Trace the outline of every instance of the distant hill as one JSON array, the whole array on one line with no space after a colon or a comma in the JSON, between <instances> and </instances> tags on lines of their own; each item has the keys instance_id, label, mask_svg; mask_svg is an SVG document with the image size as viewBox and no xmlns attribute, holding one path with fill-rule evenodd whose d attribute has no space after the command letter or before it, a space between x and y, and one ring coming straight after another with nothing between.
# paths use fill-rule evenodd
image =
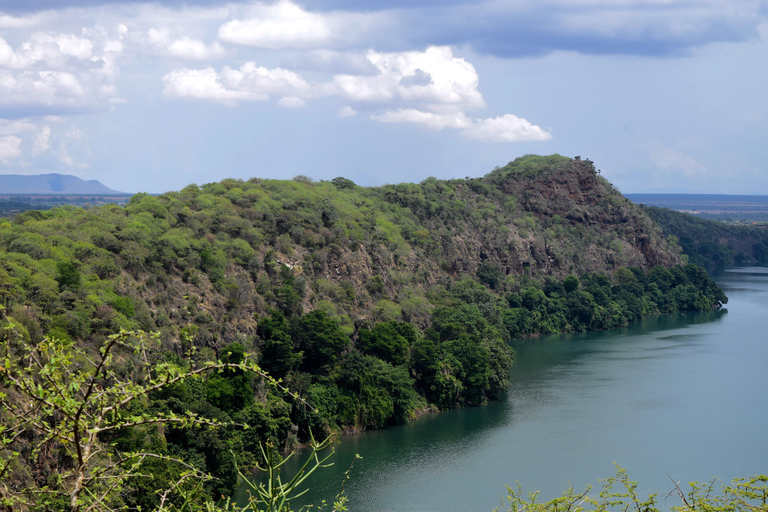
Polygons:
<instances>
[{"instance_id":1,"label":"distant hill","mask_svg":"<svg viewBox=\"0 0 768 512\"><path fill-rule=\"evenodd\" d=\"M625 194L626 197L635 203L665 208L687 213L703 218L717 220L748 221L768 221L768 195L736 195L714 194Z\"/></svg>"},{"instance_id":2,"label":"distant hill","mask_svg":"<svg viewBox=\"0 0 768 512\"><path fill-rule=\"evenodd\" d=\"M642 205L643 209L662 229L665 235L673 235L678 241L685 254L689 257L689 261L705 268L709 271L720 271L732 266L752 265L756 263L760 265L768 265L768 226L763 224L753 225L734 225L697 217L686 213L650 205Z\"/></svg>"},{"instance_id":3,"label":"distant hill","mask_svg":"<svg viewBox=\"0 0 768 512\"><path fill-rule=\"evenodd\" d=\"M52 173L39 175L0 175L0 194L118 194L125 194L107 187L96 180L85 181L75 176Z\"/></svg>"}]
</instances>

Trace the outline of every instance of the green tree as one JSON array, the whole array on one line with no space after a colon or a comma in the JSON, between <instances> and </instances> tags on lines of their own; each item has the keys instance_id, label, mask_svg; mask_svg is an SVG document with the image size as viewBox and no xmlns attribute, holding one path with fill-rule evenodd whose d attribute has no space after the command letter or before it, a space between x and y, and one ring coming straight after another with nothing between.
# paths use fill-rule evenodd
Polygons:
<instances>
[{"instance_id":1,"label":"green tree","mask_svg":"<svg viewBox=\"0 0 768 512\"><path fill-rule=\"evenodd\" d=\"M376 324L372 329L360 329L358 347L361 351L375 356L396 366L407 364L411 344L417 340L417 334L413 325L405 322L390 321Z\"/></svg>"},{"instance_id":2,"label":"green tree","mask_svg":"<svg viewBox=\"0 0 768 512\"><path fill-rule=\"evenodd\" d=\"M303 366L304 370L314 373L320 371L327 372L340 357L343 352L350 344L350 340L341 330L337 322L323 311L319 310L313 310L293 322L291 330L291 336L297 343L304 355Z\"/></svg>"},{"instance_id":3,"label":"green tree","mask_svg":"<svg viewBox=\"0 0 768 512\"><path fill-rule=\"evenodd\" d=\"M81 275L77 264L71 261L61 261L56 264L57 270L56 280L59 284L59 287L61 291L67 290L76 291L81 287Z\"/></svg>"},{"instance_id":4,"label":"green tree","mask_svg":"<svg viewBox=\"0 0 768 512\"><path fill-rule=\"evenodd\" d=\"M234 371L252 372L274 383L259 367L249 361L208 363L187 371L169 362L137 366L139 381L126 380L116 373L116 360L133 355L137 361L145 361L155 338L141 333L121 332L106 339L95 353L88 353L70 341L46 338L35 346L22 342L18 337L7 336L1 341L0 392L0 446L4 454L0 461L0 501L7 510L32 508L44 510L105 511L121 506L123 490L148 476L143 470L159 461L167 461L178 467L167 488L153 488L159 495L161 508L166 511L170 494L180 494L192 499L207 476L198 469L179 458L154 450L127 452L113 449L101 440L112 433L154 425L189 427L193 425L219 427L221 423L189 412L156 414L146 411L132 412L134 406L153 393L211 372ZM65 455L53 474L40 480L23 473L24 464L60 450ZM228 453L223 445L215 449L220 456ZM23 447L33 438L35 443L30 450Z\"/></svg>"}]
</instances>

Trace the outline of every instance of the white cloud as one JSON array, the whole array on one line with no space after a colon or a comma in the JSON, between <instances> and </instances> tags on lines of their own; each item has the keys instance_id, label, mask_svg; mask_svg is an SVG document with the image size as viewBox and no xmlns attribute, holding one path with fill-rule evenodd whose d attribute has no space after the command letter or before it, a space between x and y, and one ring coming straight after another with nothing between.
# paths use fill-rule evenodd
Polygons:
<instances>
[{"instance_id":1,"label":"white cloud","mask_svg":"<svg viewBox=\"0 0 768 512\"><path fill-rule=\"evenodd\" d=\"M247 62L237 70L226 67L222 70L222 76L230 87L262 93L283 93L291 91L309 93L313 87L299 75L292 71L280 68L270 69L256 65L255 62Z\"/></svg>"},{"instance_id":2,"label":"white cloud","mask_svg":"<svg viewBox=\"0 0 768 512\"><path fill-rule=\"evenodd\" d=\"M10 164L12 160L18 158L22 153L21 147L22 139L16 136L10 135L8 136L0 137L0 162L6 165Z\"/></svg>"},{"instance_id":3,"label":"white cloud","mask_svg":"<svg viewBox=\"0 0 768 512\"><path fill-rule=\"evenodd\" d=\"M290 1L284 0L272 5L258 3L254 5L248 18L241 20L232 20L222 25L218 32L219 37L226 42L269 49L301 49L321 47L333 41L339 28L329 15L309 13Z\"/></svg>"},{"instance_id":4,"label":"white cloud","mask_svg":"<svg viewBox=\"0 0 768 512\"><path fill-rule=\"evenodd\" d=\"M42 67L49 69L68 69L72 64L72 60L86 60L90 61L95 41L70 34L59 34L39 32L31 34L29 41L22 44L16 51L7 66L12 69L25 70Z\"/></svg>"},{"instance_id":5,"label":"white cloud","mask_svg":"<svg viewBox=\"0 0 768 512\"><path fill-rule=\"evenodd\" d=\"M212 67L201 70L181 69L170 72L162 79L165 83L164 94L170 97L210 100L232 105L240 101L265 101L273 94L294 98L287 101L295 106L299 106L296 101L302 97L317 95L320 90L294 72L280 68L271 69L259 66L252 62L247 62L238 69L233 69L225 66L219 74Z\"/></svg>"},{"instance_id":6,"label":"white cloud","mask_svg":"<svg viewBox=\"0 0 768 512\"><path fill-rule=\"evenodd\" d=\"M150 43L154 45L162 47L168 47L171 43L170 29L166 28L150 28L147 32L147 38Z\"/></svg>"},{"instance_id":7,"label":"white cloud","mask_svg":"<svg viewBox=\"0 0 768 512\"><path fill-rule=\"evenodd\" d=\"M0 152L3 156L0 160L7 164L10 160L27 156L37 157L46 153L50 147L53 131L50 123L60 123L61 119L49 116L41 119L45 124L40 124L34 120L26 118L12 120L0 119L0 137L3 141ZM28 165L20 160L13 163L17 165ZM72 129L63 136L71 138Z\"/></svg>"},{"instance_id":8,"label":"white cloud","mask_svg":"<svg viewBox=\"0 0 768 512\"><path fill-rule=\"evenodd\" d=\"M15 135L24 132L33 131L37 128L34 123L27 119L10 120L4 119L0 119L0 135Z\"/></svg>"},{"instance_id":9,"label":"white cloud","mask_svg":"<svg viewBox=\"0 0 768 512\"><path fill-rule=\"evenodd\" d=\"M378 71L374 76L348 75L336 75L332 81L341 95L354 102L393 102L409 105L419 106L420 109L441 112L483 107L485 103L478 89L479 77L472 64L461 58L454 57L449 47L431 47L424 51L389 53L368 52L367 58Z\"/></svg>"},{"instance_id":10,"label":"white cloud","mask_svg":"<svg viewBox=\"0 0 768 512\"><path fill-rule=\"evenodd\" d=\"M170 29L166 28L157 29L152 28L147 31L147 38L150 44L175 57L191 60L207 60L220 58L226 54L224 47L217 41L207 46L203 41L186 36L181 37L176 39L172 39Z\"/></svg>"},{"instance_id":11,"label":"white cloud","mask_svg":"<svg viewBox=\"0 0 768 512\"><path fill-rule=\"evenodd\" d=\"M709 174L707 168L701 163L677 150L663 147L652 147L650 157L653 164L662 170L674 172L680 172L687 177L705 176Z\"/></svg>"},{"instance_id":12,"label":"white cloud","mask_svg":"<svg viewBox=\"0 0 768 512\"><path fill-rule=\"evenodd\" d=\"M13 59L15 54L12 47L0 36L0 66L8 66Z\"/></svg>"},{"instance_id":13,"label":"white cloud","mask_svg":"<svg viewBox=\"0 0 768 512\"><path fill-rule=\"evenodd\" d=\"M163 79L165 86L163 92L167 97L199 99L219 102L228 105L234 105L241 101L265 101L272 95L282 96L277 105L294 108L305 106L307 98L334 95L369 109L384 111L370 116L373 120L390 123L413 123L437 130L448 128L458 129L468 138L490 142L544 141L551 138L551 134L526 120L510 114L488 119L471 119L466 112L486 105L478 88L479 78L475 68L464 59L455 57L449 47L431 47L424 51L389 53L367 52L367 59L378 72L374 75L336 75L329 83L309 82L295 72L280 68L269 69L248 61L238 69L224 67L219 73L212 68L199 70L181 69L170 72ZM350 104L338 111L339 117L351 117L358 113ZM165 37L160 33L155 33L158 39Z\"/></svg>"},{"instance_id":14,"label":"white cloud","mask_svg":"<svg viewBox=\"0 0 768 512\"><path fill-rule=\"evenodd\" d=\"M302 99L298 97L294 96L288 96L280 98L277 103L279 106L289 108L300 108L305 106L306 102Z\"/></svg>"},{"instance_id":15,"label":"white cloud","mask_svg":"<svg viewBox=\"0 0 768 512\"><path fill-rule=\"evenodd\" d=\"M377 121L391 123L410 123L419 124L434 130L441 130L446 127L460 130L461 134L469 138L487 142L502 142L543 141L551 138L551 134L538 126L532 124L526 120L510 114L494 118L482 119L470 119L462 112L447 114L438 114L411 109L401 109L394 111L389 111L371 117Z\"/></svg>"},{"instance_id":16,"label":"white cloud","mask_svg":"<svg viewBox=\"0 0 768 512\"><path fill-rule=\"evenodd\" d=\"M214 58L218 58L224 55L225 51L221 44L216 42L209 46L199 40L184 37L174 41L168 47L171 54L179 58L198 60L206 60Z\"/></svg>"},{"instance_id":17,"label":"white cloud","mask_svg":"<svg viewBox=\"0 0 768 512\"><path fill-rule=\"evenodd\" d=\"M425 112L414 109L400 109L393 111L387 111L382 114L372 116L373 120L389 123L411 123L420 124L434 130L441 130L446 127L458 129L464 129L472 125L472 121L462 112L451 114L437 114L429 112Z\"/></svg>"},{"instance_id":18,"label":"white cloud","mask_svg":"<svg viewBox=\"0 0 768 512\"><path fill-rule=\"evenodd\" d=\"M212 67L200 70L196 70L183 68L171 71L163 77L164 86L163 94L170 97L208 100L220 102L231 107L241 101L249 100L264 101L268 99L269 95L245 91L231 90L224 86L218 73Z\"/></svg>"},{"instance_id":19,"label":"white cloud","mask_svg":"<svg viewBox=\"0 0 768 512\"><path fill-rule=\"evenodd\" d=\"M50 126L46 125L40 131L34 141L32 152L33 155L38 155L48 150L50 146L51 128Z\"/></svg>"},{"instance_id":20,"label":"white cloud","mask_svg":"<svg viewBox=\"0 0 768 512\"><path fill-rule=\"evenodd\" d=\"M62 106L72 108L92 107L116 95L116 82L119 72L116 58L122 51L122 42L110 39L103 30L84 30L88 37L65 33L37 32L32 34L14 50L4 39L0 38L0 104L15 105Z\"/></svg>"},{"instance_id":21,"label":"white cloud","mask_svg":"<svg viewBox=\"0 0 768 512\"><path fill-rule=\"evenodd\" d=\"M471 126L463 129L462 134L470 138L488 142L510 142L533 141L544 141L552 138L551 133L536 125L534 125L525 119L511 114L507 114L502 116L475 121Z\"/></svg>"}]
</instances>

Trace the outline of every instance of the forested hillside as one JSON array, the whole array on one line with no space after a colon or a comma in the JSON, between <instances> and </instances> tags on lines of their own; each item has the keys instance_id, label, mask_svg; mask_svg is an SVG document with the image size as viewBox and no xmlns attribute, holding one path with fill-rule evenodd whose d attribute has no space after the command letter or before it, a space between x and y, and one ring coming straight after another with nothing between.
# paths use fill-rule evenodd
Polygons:
<instances>
[{"instance_id":1,"label":"forested hillside","mask_svg":"<svg viewBox=\"0 0 768 512\"><path fill-rule=\"evenodd\" d=\"M712 220L704 219L669 209L652 206L643 206L645 210L661 228L665 234L675 236L684 253L689 257L689 261L703 267L709 271L722 270L730 266L755 264L768 265L768 225L758 224L749 226L728 224Z\"/></svg>"},{"instance_id":2,"label":"forested hillside","mask_svg":"<svg viewBox=\"0 0 768 512\"><path fill-rule=\"evenodd\" d=\"M129 414L193 412L202 417L251 425L251 429L137 426L116 431L103 438L119 451L151 449L178 457L219 478L205 485L211 496L230 493L237 480L233 456L245 468L259 460L258 442L269 440L277 453L317 435L403 423L425 409L475 405L498 398L508 385L513 354L507 342L531 334L612 328L653 313L717 308L728 299L700 267L683 264L679 248L666 239L644 211L624 198L598 174L591 162L557 156L520 158L484 177L363 188L344 178L319 183L301 175L291 180L226 180L156 196L136 194L126 207L63 208L22 213L9 222L0 220L0 302L4 307L3 347L11 359L19 342L33 346L47 336L74 343L87 355L120 329L159 332L160 345L142 359L130 351L116 358L121 378L143 379L142 363L160 363L186 371L213 359L236 365L252 352L261 367L307 403L266 384L260 376L233 369L176 384L131 403ZM30 455L34 440L23 436L14 441L27 456L15 475L20 485L41 485L71 460L52 451ZM153 506L158 497L130 481L121 499L132 505ZM169 481L182 469L165 459L151 459L146 469Z\"/></svg>"}]
</instances>

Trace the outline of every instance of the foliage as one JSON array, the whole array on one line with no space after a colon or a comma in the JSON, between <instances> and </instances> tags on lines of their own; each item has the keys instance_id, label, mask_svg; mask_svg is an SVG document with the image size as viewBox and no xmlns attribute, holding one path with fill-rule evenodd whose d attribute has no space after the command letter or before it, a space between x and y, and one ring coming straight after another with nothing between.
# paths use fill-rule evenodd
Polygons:
<instances>
[{"instance_id":1,"label":"foliage","mask_svg":"<svg viewBox=\"0 0 768 512\"><path fill-rule=\"evenodd\" d=\"M180 493L188 498L206 496L194 483L197 479L210 480L210 476L182 458L169 453L158 446L137 450L121 449L119 441L113 449L109 440L123 432L144 430L148 427L205 430L225 426L224 422L188 411L180 412L142 409L140 402L213 372L251 372L278 385L244 357L228 356L229 362L205 363L195 368L186 369L173 362L162 362L151 366L140 363L150 358L155 338L140 332L122 332L108 337L95 353L89 353L76 346L73 341L47 338L36 344L25 343L18 335L4 337L2 344L3 361L0 381L3 391L0 395L1 416L0 441L4 455L0 461L0 499L7 510L29 507L47 510L66 509L72 512L91 510L110 510L127 506L132 499L125 491L132 488L139 498L144 497L141 489L150 489L161 507ZM29 474L24 467L48 465L53 454L59 459L51 473L40 475ZM126 357L138 363L131 379L122 378L118 361ZM15 325L10 321L9 329L16 333ZM148 477L153 483L146 487Z\"/></svg>"},{"instance_id":2,"label":"foliage","mask_svg":"<svg viewBox=\"0 0 768 512\"><path fill-rule=\"evenodd\" d=\"M708 271L721 270L734 265L758 264L768 265L768 229L763 225L748 226L732 225L717 221L704 219L665 208L643 206L649 215L659 224L667 235L675 238L691 262L703 267Z\"/></svg>"},{"instance_id":3,"label":"foliage","mask_svg":"<svg viewBox=\"0 0 768 512\"><path fill-rule=\"evenodd\" d=\"M616 511L659 512L659 498L655 493L643 498L637 491L638 483L629 479L625 470L618 466L616 475L603 481L602 490L595 496L590 495L591 487L578 494L571 486L562 495L545 502L539 501L540 492L525 494L518 484L517 488L507 487L507 496L502 502L502 507L496 508L494 512L558 512L562 511L581 512L605 512ZM742 512L760 510L768 510L768 475L756 475L749 478L740 478L733 480L731 484L716 486L716 479L707 483L691 482L689 491L685 492L678 484L673 482L675 489L666 496L680 498L681 504L668 508L675 512Z\"/></svg>"}]
</instances>

